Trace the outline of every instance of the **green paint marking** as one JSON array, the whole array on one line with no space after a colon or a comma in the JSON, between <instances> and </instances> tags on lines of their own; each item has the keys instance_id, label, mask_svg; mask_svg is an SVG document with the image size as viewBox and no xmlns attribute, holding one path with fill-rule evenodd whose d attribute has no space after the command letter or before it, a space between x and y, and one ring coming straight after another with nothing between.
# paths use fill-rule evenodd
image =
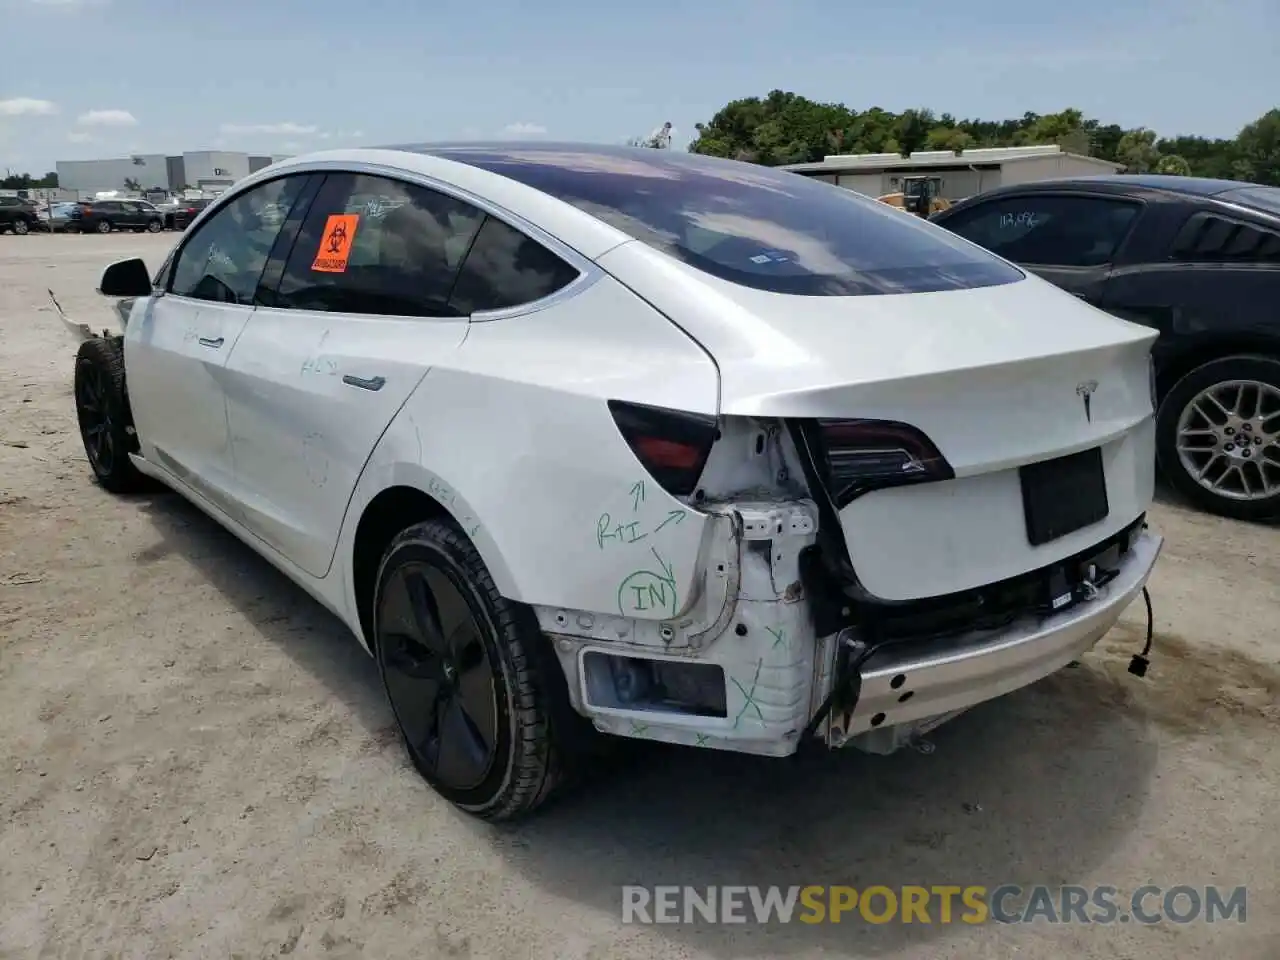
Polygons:
<instances>
[{"instance_id":1,"label":"green paint marking","mask_svg":"<svg viewBox=\"0 0 1280 960\"><path fill-rule=\"evenodd\" d=\"M704 746L711 740L710 735L699 733L696 736L695 746Z\"/></svg>"},{"instance_id":2,"label":"green paint marking","mask_svg":"<svg viewBox=\"0 0 1280 960\"><path fill-rule=\"evenodd\" d=\"M633 735L640 736L644 735L649 729L649 725L632 720L631 723L631 732Z\"/></svg>"},{"instance_id":3,"label":"green paint marking","mask_svg":"<svg viewBox=\"0 0 1280 960\"><path fill-rule=\"evenodd\" d=\"M673 523L678 525L685 517L685 511L681 510L673 510L668 513L667 518L652 532L657 533L666 526Z\"/></svg>"},{"instance_id":4,"label":"green paint marking","mask_svg":"<svg viewBox=\"0 0 1280 960\"><path fill-rule=\"evenodd\" d=\"M604 513L597 519L596 530L597 547L603 551L606 541L616 541L629 544L634 543L646 538L648 533L638 533L639 521L615 524L610 514Z\"/></svg>"},{"instance_id":5,"label":"green paint marking","mask_svg":"<svg viewBox=\"0 0 1280 960\"><path fill-rule=\"evenodd\" d=\"M754 699L764 659L760 659L757 664L749 692L735 677L731 677L732 681L742 694L744 698L743 706L735 718L733 728L737 729L739 723L749 708L754 708L762 727L766 725L760 706Z\"/></svg>"},{"instance_id":6,"label":"green paint marking","mask_svg":"<svg viewBox=\"0 0 1280 960\"><path fill-rule=\"evenodd\" d=\"M633 501L633 512L636 512L640 503L644 502L645 498L645 484L643 480L639 480L633 485L630 491Z\"/></svg>"},{"instance_id":7,"label":"green paint marking","mask_svg":"<svg viewBox=\"0 0 1280 960\"><path fill-rule=\"evenodd\" d=\"M662 611L673 617L678 609L678 599L673 569L655 549L650 548L662 573L651 570L637 570L628 575L620 584L617 595L618 608L624 616L655 611Z\"/></svg>"},{"instance_id":8,"label":"green paint marking","mask_svg":"<svg viewBox=\"0 0 1280 960\"><path fill-rule=\"evenodd\" d=\"M786 641L786 632L784 628L775 629L767 626L764 628L775 638L771 649L776 649Z\"/></svg>"}]
</instances>

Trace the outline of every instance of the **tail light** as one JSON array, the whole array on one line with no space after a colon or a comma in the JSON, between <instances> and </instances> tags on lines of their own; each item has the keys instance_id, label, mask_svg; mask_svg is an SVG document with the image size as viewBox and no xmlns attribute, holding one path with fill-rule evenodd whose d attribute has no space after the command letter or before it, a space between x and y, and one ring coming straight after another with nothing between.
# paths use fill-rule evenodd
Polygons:
<instances>
[{"instance_id":1,"label":"tail light","mask_svg":"<svg viewBox=\"0 0 1280 960\"><path fill-rule=\"evenodd\" d=\"M915 483L950 479L955 476L952 468L930 440L918 429L900 422L857 419L845 420L818 420L816 424L826 463L828 483L837 508L842 508L859 495L869 490Z\"/></svg>"},{"instance_id":2,"label":"tail light","mask_svg":"<svg viewBox=\"0 0 1280 960\"><path fill-rule=\"evenodd\" d=\"M639 461L658 484L672 496L686 496L694 492L712 447L719 435L716 417L615 400L609 400L608 406L621 434Z\"/></svg>"}]
</instances>

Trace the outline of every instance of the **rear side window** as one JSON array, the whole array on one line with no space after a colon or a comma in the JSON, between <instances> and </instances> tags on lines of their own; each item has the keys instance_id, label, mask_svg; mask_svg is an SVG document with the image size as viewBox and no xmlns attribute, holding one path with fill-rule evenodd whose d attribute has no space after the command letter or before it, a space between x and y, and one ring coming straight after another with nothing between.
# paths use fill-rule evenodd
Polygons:
<instances>
[{"instance_id":1,"label":"rear side window","mask_svg":"<svg viewBox=\"0 0 1280 960\"><path fill-rule=\"evenodd\" d=\"M516 147L423 147L424 151L506 176L577 207L670 256L718 278L757 289L797 295L846 296L962 289L1015 282L1022 273L912 216L846 190L784 171L691 154L621 148L532 145Z\"/></svg>"},{"instance_id":2,"label":"rear side window","mask_svg":"<svg viewBox=\"0 0 1280 960\"><path fill-rule=\"evenodd\" d=\"M993 199L940 221L946 228L1012 261L1027 264L1087 267L1109 263L1129 231L1141 207L1133 202L1088 196L1031 195Z\"/></svg>"},{"instance_id":3,"label":"rear side window","mask_svg":"<svg viewBox=\"0 0 1280 960\"><path fill-rule=\"evenodd\" d=\"M1191 262L1237 263L1280 263L1280 230L1275 230L1214 213L1201 211L1191 216L1175 237L1172 252L1173 259Z\"/></svg>"},{"instance_id":4,"label":"rear side window","mask_svg":"<svg viewBox=\"0 0 1280 960\"><path fill-rule=\"evenodd\" d=\"M397 316L460 316L448 302L460 267L486 215L468 203L422 187L380 177L360 174L335 174L328 178L312 205L287 262L275 300L276 306L292 309Z\"/></svg>"},{"instance_id":5,"label":"rear side window","mask_svg":"<svg viewBox=\"0 0 1280 960\"><path fill-rule=\"evenodd\" d=\"M500 220L487 216L476 236L457 279L450 302L457 311L467 315L481 311L505 309L545 298L566 286L579 276L579 272L542 245Z\"/></svg>"}]
</instances>

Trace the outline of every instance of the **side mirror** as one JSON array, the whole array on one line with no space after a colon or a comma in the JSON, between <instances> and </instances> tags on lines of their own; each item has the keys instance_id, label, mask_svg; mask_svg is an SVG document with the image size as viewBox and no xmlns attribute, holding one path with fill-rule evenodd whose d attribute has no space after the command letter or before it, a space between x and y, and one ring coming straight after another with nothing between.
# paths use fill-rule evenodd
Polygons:
<instances>
[{"instance_id":1,"label":"side mirror","mask_svg":"<svg viewBox=\"0 0 1280 960\"><path fill-rule=\"evenodd\" d=\"M144 261L138 257L112 263L104 270L98 291L101 295L113 297L146 297L152 294L152 281Z\"/></svg>"}]
</instances>

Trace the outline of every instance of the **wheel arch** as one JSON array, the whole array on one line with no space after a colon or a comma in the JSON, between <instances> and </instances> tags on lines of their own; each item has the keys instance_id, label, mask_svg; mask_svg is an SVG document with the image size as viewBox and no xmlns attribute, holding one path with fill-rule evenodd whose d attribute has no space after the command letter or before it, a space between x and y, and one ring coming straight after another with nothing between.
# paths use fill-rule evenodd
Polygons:
<instances>
[{"instance_id":1,"label":"wheel arch","mask_svg":"<svg viewBox=\"0 0 1280 960\"><path fill-rule=\"evenodd\" d=\"M353 603L353 618L360 626L360 637L372 654L375 642L372 626L373 598L379 568L387 548L395 537L410 526L433 519L450 519L476 548L503 596L516 599L513 575L480 522L472 516L466 503L439 478L417 464L401 463L392 468L374 468L385 479L361 499L362 503L347 546L349 594Z\"/></svg>"},{"instance_id":2,"label":"wheel arch","mask_svg":"<svg viewBox=\"0 0 1280 960\"><path fill-rule=\"evenodd\" d=\"M1178 382L1193 371L1208 363L1236 356L1259 356L1270 359L1280 359L1280 337L1259 333L1241 333L1213 337L1208 339L1197 339L1164 358L1157 373L1157 397L1161 403Z\"/></svg>"}]
</instances>

